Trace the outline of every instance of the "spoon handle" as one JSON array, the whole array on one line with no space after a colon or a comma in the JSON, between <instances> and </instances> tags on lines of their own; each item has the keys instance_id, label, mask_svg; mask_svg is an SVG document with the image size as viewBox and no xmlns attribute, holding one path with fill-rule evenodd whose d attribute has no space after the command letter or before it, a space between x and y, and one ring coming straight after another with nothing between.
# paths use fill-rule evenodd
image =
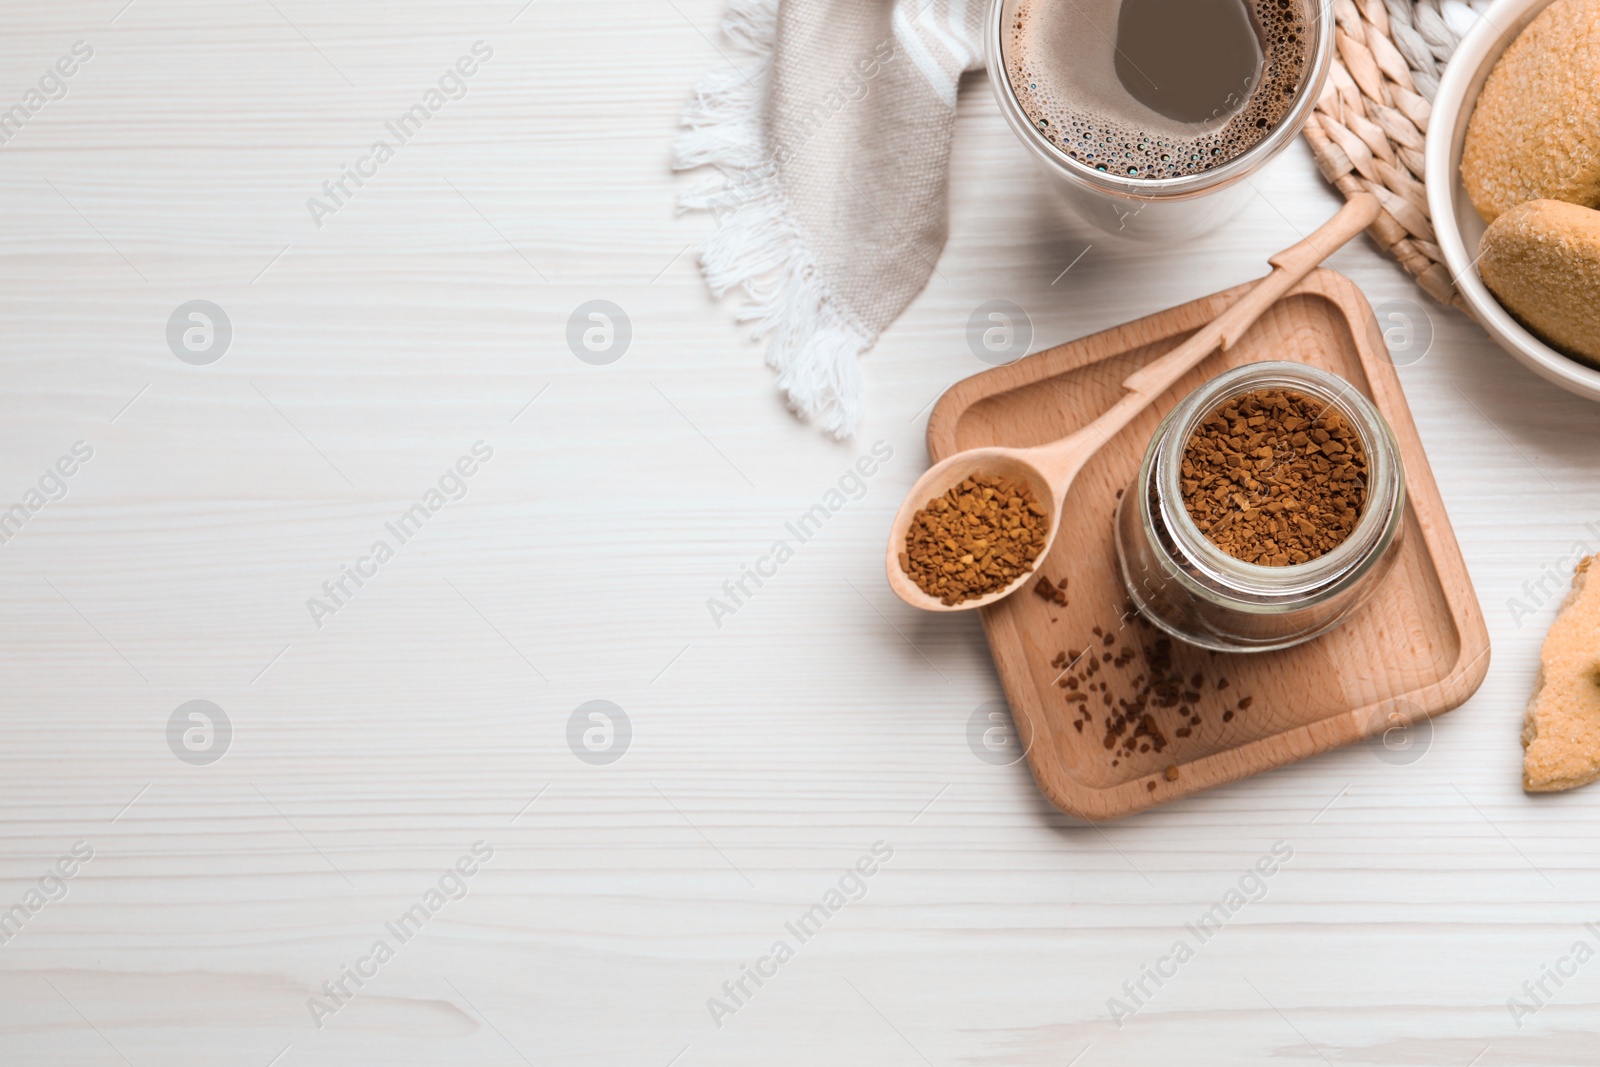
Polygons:
<instances>
[{"instance_id":1,"label":"spoon handle","mask_svg":"<svg viewBox=\"0 0 1600 1067\"><path fill-rule=\"evenodd\" d=\"M1336 215L1303 240L1269 258L1274 270L1212 321L1176 349L1128 376L1121 384L1133 394L1146 398L1129 416L1160 395L1218 347L1225 351L1272 305L1322 261L1377 219L1381 204L1371 193L1362 193L1350 199ZM1108 434L1121 428L1126 419L1113 428L1106 427ZM1106 415L1124 406L1121 402Z\"/></svg>"},{"instance_id":2,"label":"spoon handle","mask_svg":"<svg viewBox=\"0 0 1600 1067\"><path fill-rule=\"evenodd\" d=\"M1374 195L1364 192L1350 199L1331 219L1306 238L1269 258L1273 271L1180 346L1128 376L1121 384L1128 392L1092 422L1059 441L1031 449L1031 459L1054 483L1068 482L1091 455L1213 351L1231 347L1266 310L1327 257L1375 220L1381 207Z\"/></svg>"}]
</instances>

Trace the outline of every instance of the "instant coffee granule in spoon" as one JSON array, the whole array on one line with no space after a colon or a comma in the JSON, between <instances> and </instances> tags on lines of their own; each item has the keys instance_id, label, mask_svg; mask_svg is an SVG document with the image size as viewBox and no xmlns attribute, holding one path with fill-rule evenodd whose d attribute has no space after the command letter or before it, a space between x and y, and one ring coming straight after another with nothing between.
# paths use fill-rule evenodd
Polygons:
<instances>
[{"instance_id":1,"label":"instant coffee granule in spoon","mask_svg":"<svg viewBox=\"0 0 1600 1067\"><path fill-rule=\"evenodd\" d=\"M1334 549L1350 535L1358 520L1366 496L1367 462L1363 443L1354 428L1330 405L1291 390L1255 390L1228 400L1197 428L1185 448L1180 481L1182 498L1189 516L1214 545L1240 560L1265 566L1284 566L1308 562Z\"/></svg>"},{"instance_id":2,"label":"instant coffee granule in spoon","mask_svg":"<svg viewBox=\"0 0 1600 1067\"><path fill-rule=\"evenodd\" d=\"M1019 576L1031 571L1048 534L1049 522L1029 487L999 476L973 475L928 503L913 516L899 560L902 570L926 593L949 606L1006 588Z\"/></svg>"}]
</instances>

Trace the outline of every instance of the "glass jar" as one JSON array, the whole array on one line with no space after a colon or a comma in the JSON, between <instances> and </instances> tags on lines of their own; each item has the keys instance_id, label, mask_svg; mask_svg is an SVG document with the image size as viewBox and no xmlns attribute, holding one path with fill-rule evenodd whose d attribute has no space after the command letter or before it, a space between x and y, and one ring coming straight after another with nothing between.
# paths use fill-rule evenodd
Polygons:
<instances>
[{"instance_id":1,"label":"glass jar","mask_svg":"<svg viewBox=\"0 0 1600 1067\"><path fill-rule=\"evenodd\" d=\"M1347 380L1304 364L1273 361L1245 365L1220 375L1192 393L1168 414L1155 433L1133 484L1122 496L1116 517L1118 554L1124 585L1135 606L1151 623L1180 640L1218 651L1234 652L1279 650L1313 639L1338 625L1368 598L1392 565L1400 544L1405 508L1404 472L1391 431L1376 407ZM1305 394L1339 413L1358 434L1367 455L1367 494L1355 525L1347 539L1322 556L1300 564L1268 566L1241 561L1214 545L1191 519L1181 496L1180 477L1185 447L1198 426L1231 398L1259 389L1283 389Z\"/></svg>"}]
</instances>

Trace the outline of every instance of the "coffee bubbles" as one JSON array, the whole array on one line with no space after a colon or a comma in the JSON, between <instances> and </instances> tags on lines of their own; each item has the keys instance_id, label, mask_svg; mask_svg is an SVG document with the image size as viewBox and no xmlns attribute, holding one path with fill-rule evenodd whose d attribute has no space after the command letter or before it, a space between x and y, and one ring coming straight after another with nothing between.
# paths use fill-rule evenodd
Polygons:
<instances>
[{"instance_id":1,"label":"coffee bubbles","mask_svg":"<svg viewBox=\"0 0 1600 1067\"><path fill-rule=\"evenodd\" d=\"M1055 146L1082 166L1121 177L1160 179L1201 173L1234 159L1264 140L1290 111L1307 70L1311 47L1307 0L1018 0L1004 40L1005 66L1017 98L1033 125Z\"/></svg>"}]
</instances>

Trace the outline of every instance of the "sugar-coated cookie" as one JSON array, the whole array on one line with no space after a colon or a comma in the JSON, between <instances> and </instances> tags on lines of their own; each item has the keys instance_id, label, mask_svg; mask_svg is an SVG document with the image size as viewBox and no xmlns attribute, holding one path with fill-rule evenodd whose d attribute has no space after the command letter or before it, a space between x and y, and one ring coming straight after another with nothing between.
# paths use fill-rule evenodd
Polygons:
<instances>
[{"instance_id":1,"label":"sugar-coated cookie","mask_svg":"<svg viewBox=\"0 0 1600 1067\"><path fill-rule=\"evenodd\" d=\"M1480 94L1467 129L1460 170L1467 192L1480 215L1489 223L1521 202L1537 199L1555 199L1588 206L1600 206L1600 0L1557 0L1523 30L1494 66Z\"/></svg>"},{"instance_id":2,"label":"sugar-coated cookie","mask_svg":"<svg viewBox=\"0 0 1600 1067\"><path fill-rule=\"evenodd\" d=\"M1541 653L1539 673L1526 712L1521 744L1525 747L1523 785L1527 792L1553 792L1576 788L1600 778L1600 582L1591 581L1593 556L1579 562L1571 589L1547 635Z\"/></svg>"},{"instance_id":3,"label":"sugar-coated cookie","mask_svg":"<svg viewBox=\"0 0 1600 1067\"><path fill-rule=\"evenodd\" d=\"M1482 237L1478 267L1481 277L1503 306L1540 339L1568 355L1600 367L1600 211L1554 200L1534 200L1514 207L1495 220Z\"/></svg>"}]
</instances>

